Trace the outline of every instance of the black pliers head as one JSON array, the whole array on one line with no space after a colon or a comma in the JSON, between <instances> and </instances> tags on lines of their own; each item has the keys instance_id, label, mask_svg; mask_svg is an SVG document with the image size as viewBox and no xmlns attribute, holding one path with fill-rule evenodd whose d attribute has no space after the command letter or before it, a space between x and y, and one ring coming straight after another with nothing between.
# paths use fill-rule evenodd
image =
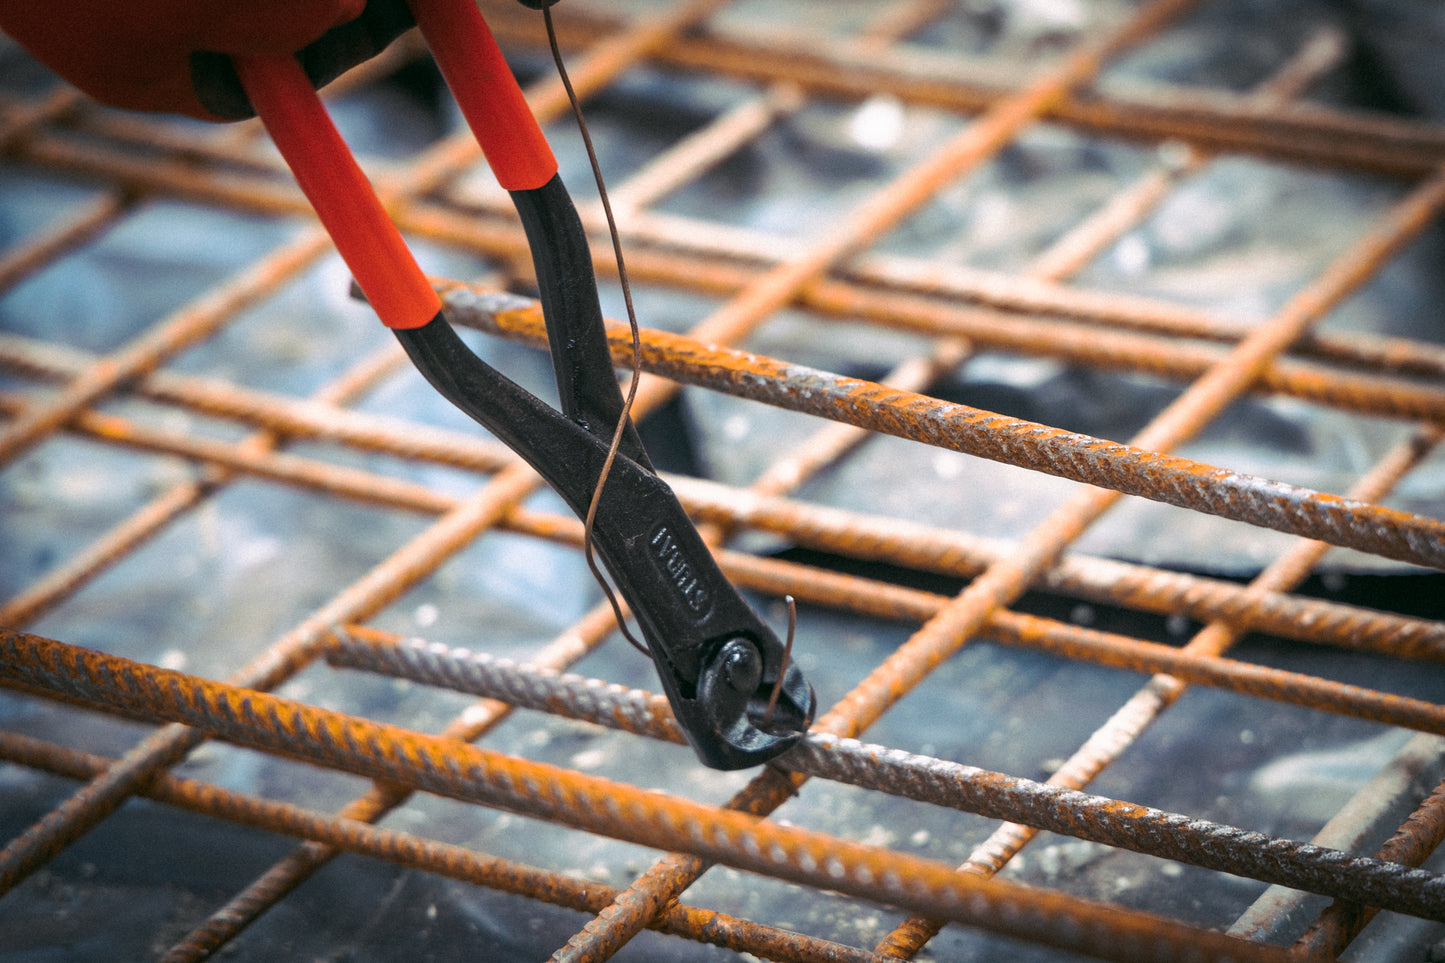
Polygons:
<instances>
[{"instance_id":1,"label":"black pliers head","mask_svg":"<svg viewBox=\"0 0 1445 963\"><path fill-rule=\"evenodd\" d=\"M440 300L420 271L320 104L306 71L295 58L244 58L234 61L240 83L374 308L433 387L529 461L580 517L586 515L624 407L606 338L586 237L548 146L481 16L471 0L408 0L411 12L499 180L511 195L526 230L538 279L561 408L555 410L477 357L459 338L443 314ZM668 485L656 474L630 422L600 494L593 530L594 545L638 621L677 720L699 758L714 769L737 769L763 763L786 750L805 733L814 712L814 693L777 638L727 580Z\"/></svg>"}]
</instances>

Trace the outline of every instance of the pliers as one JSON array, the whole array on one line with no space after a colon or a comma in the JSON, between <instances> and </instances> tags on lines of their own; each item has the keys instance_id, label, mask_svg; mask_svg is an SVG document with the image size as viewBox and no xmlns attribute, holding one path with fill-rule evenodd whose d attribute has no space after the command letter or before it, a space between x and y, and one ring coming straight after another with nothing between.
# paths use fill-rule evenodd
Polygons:
<instances>
[{"instance_id":1,"label":"pliers","mask_svg":"<svg viewBox=\"0 0 1445 963\"><path fill-rule=\"evenodd\" d=\"M234 74L376 313L394 333L417 368L438 391L528 461L581 518L586 515L624 406L606 339L587 240L549 146L473 0L408 0L406 5L501 185L509 191L528 238L539 284L561 411L547 405L475 355L450 327L441 304L315 94L315 76L295 56L234 58ZM630 421L599 498L593 532L595 547L636 618L676 718L701 762L716 769L740 769L768 761L800 739L814 716L814 693L777 638L730 584L667 484L656 474Z\"/></svg>"}]
</instances>

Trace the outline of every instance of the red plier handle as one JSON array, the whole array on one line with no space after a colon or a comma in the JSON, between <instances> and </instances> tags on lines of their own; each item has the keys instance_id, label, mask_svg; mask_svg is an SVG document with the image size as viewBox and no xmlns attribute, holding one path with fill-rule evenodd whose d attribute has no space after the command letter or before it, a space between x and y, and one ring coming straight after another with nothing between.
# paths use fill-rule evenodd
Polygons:
<instances>
[{"instance_id":1,"label":"red plier handle","mask_svg":"<svg viewBox=\"0 0 1445 963\"><path fill-rule=\"evenodd\" d=\"M432 320L442 305L335 127L296 57L288 56L238 57L233 62L249 99L370 303L387 326L399 329L419 327ZM468 124L502 186L511 191L539 189L557 173L557 162L478 8L465 0L409 0L410 9Z\"/></svg>"}]
</instances>

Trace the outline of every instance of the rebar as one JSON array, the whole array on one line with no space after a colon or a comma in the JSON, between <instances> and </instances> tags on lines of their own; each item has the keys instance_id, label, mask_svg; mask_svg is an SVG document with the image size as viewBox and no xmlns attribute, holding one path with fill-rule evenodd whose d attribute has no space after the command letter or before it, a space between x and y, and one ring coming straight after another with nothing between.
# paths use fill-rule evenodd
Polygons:
<instances>
[{"instance_id":1,"label":"rebar","mask_svg":"<svg viewBox=\"0 0 1445 963\"><path fill-rule=\"evenodd\" d=\"M526 813L643 844L691 852L747 870L890 902L962 922L981 923L1021 939L1129 960L1236 960L1285 959L1284 952L1134 911L956 873L941 864L769 822L743 813L696 803L351 716L310 707L294 701L141 664L26 634L0 629L0 654L8 677L106 704L144 710L246 746L293 755L387 782L399 782L443 795Z\"/></svg>"},{"instance_id":2,"label":"rebar","mask_svg":"<svg viewBox=\"0 0 1445 963\"><path fill-rule=\"evenodd\" d=\"M1158 36L1187 0L1150 4L1051 59L941 53L909 39L956 11L937 0L891 1L846 34L738 26L723 0L692 0L629 22L610 9L569 8L557 23L582 95L602 94L626 73L699 71L751 85L738 101L613 185L633 279L714 300L688 336L650 332L640 417L689 384L829 419L742 485L668 477L731 579L743 589L909 625L910 638L829 711L798 751L763 771L723 806L693 804L469 746L519 706L676 742L665 700L588 677L558 675L609 636L611 612L597 607L518 666L403 641L366 624L461 549L496 532L580 547L581 524L527 501L539 484L509 450L487 439L346 407L402 362L394 348L365 359L319 396L306 400L164 369L182 350L221 331L326 251L313 228L104 356L0 334L0 464L62 433L147 457L181 458L191 478L160 493L0 607L1 680L14 697L142 721L176 720L115 761L0 732L0 758L86 783L0 853L0 894L137 795L304 841L203 919L163 957L169 963L208 958L342 851L579 909L589 917L557 959L605 959L645 926L774 959L855 960L912 955L948 920L1113 959L1278 958L1340 953L1379 906L1439 918L1441 878L1417 869L1442 840L1445 791L1401 790L1400 805L1425 800L1373 858L1353 840L1297 842L1085 791L1191 684L1419 732L1445 732L1439 703L1295 670L1255 665L1227 652L1250 631L1375 658L1414 659L1431 675L1445 657L1445 622L1294 594L1327 550L1323 542L1297 545L1247 584L1083 554L1074 544L1125 492L1438 568L1445 557L1443 522L1386 509L1392 486L1433 452L1445 431L1445 349L1416 339L1314 330L1321 320L1388 265L1445 203L1445 128L1292 99L1341 61L1341 38L1330 30L1307 36L1258 89L1244 93L1093 78L1133 42ZM435 520L432 526L290 629L225 685L118 660L13 631L64 603L232 482L245 479ZM1401 178L1404 197L1268 320L1254 326L1210 309L1066 282L1220 152ZM100 186L96 198L0 255L0 292L62 262L154 198L279 218L311 216L254 122L221 131L108 112L64 87L35 97L0 93L0 141L9 162ZM964 645L999 645L1153 676L1042 783L855 739ZM688 213L663 203L833 96L851 104L874 95L946 115L947 134L810 242ZM1153 167L1049 244L1020 272L897 254L878 241L1038 124L1060 124L1091 140L1143 139L1159 146ZM1043 829L1338 898L1290 951L1257 945L1286 927L1248 928L1252 941L991 878ZM1006 540L820 504L806 486L880 430L1091 484L1024 538ZM404 161L365 162L403 231L503 266L480 282L437 281L458 318L517 341L541 340L535 301L488 291L529 288L529 249L503 192L466 177L481 158L469 135L455 135ZM1349 490L1348 499L1245 477L1167 453L1248 396L1398 422L1413 434ZM979 350L1162 379L1185 393L1127 446L933 400L926 393ZM625 887L602 886L374 825L422 788L673 851ZM960 870L765 818L816 777L1004 821ZM677 898L717 861L915 914L871 951L687 906ZM333 816L180 778L166 771L210 734L370 776L377 783ZM265 696L303 668L325 674L348 664L483 696L434 737ZM787 312L838 335L893 328L925 344L875 385L730 348ZM1024 590L1124 609L1203 625L1182 648L1011 610ZM759 536L902 573L935 573L970 584L956 597L754 553ZM409 36L326 91L332 97L367 89L425 53ZM508 49L544 45L538 16L500 3L486 14ZM457 469L484 487L471 498L416 479L426 464ZM566 106L559 84L544 77L528 93L544 122ZM254 433L238 443L177 427L195 414ZM356 459L372 452L406 462L404 479ZM1250 925L1284 910L1263 899ZM598 276L616 271L599 247Z\"/></svg>"},{"instance_id":3,"label":"rebar","mask_svg":"<svg viewBox=\"0 0 1445 963\"><path fill-rule=\"evenodd\" d=\"M1025 823L1032 827L1302 889L1391 907L1431 918L1445 918L1445 877L1232 827L891 748L820 734L809 737L774 763L779 768L991 817ZM354 627L337 633L325 657L334 666L360 669L476 695L676 743L685 742L664 697L580 676L543 671L456 647L403 639Z\"/></svg>"}]
</instances>

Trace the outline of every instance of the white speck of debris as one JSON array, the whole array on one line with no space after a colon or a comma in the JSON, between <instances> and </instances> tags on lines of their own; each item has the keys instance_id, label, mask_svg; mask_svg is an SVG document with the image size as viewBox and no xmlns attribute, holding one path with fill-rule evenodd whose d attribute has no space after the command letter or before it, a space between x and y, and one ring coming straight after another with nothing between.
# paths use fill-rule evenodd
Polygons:
<instances>
[{"instance_id":1,"label":"white speck of debris","mask_svg":"<svg viewBox=\"0 0 1445 963\"><path fill-rule=\"evenodd\" d=\"M905 123L905 110L901 101L892 95L880 94L869 98L855 110L847 124L848 136L859 146L867 150L878 152L889 150L897 145L903 134Z\"/></svg>"},{"instance_id":2,"label":"white speck of debris","mask_svg":"<svg viewBox=\"0 0 1445 963\"><path fill-rule=\"evenodd\" d=\"M931 465L935 474L939 479L947 481L959 479L964 472L967 456L951 451L938 451L932 456Z\"/></svg>"},{"instance_id":3,"label":"white speck of debris","mask_svg":"<svg viewBox=\"0 0 1445 963\"><path fill-rule=\"evenodd\" d=\"M413 613L413 621L420 628L429 628L439 620L439 608L433 603L424 603L417 606Z\"/></svg>"},{"instance_id":4,"label":"white speck of debris","mask_svg":"<svg viewBox=\"0 0 1445 963\"><path fill-rule=\"evenodd\" d=\"M1253 743L1256 737L1254 732L1249 729L1240 730L1239 739L1242 744L1248 745Z\"/></svg>"},{"instance_id":5,"label":"white speck of debris","mask_svg":"<svg viewBox=\"0 0 1445 963\"><path fill-rule=\"evenodd\" d=\"M158 665L162 668L177 671L184 670L188 662L187 654L179 649L172 648L164 652L158 660Z\"/></svg>"},{"instance_id":6,"label":"white speck of debris","mask_svg":"<svg viewBox=\"0 0 1445 963\"><path fill-rule=\"evenodd\" d=\"M578 752L571 757L571 763L575 768L583 770L592 770L602 765L607 759L607 752L599 747Z\"/></svg>"},{"instance_id":7,"label":"white speck of debris","mask_svg":"<svg viewBox=\"0 0 1445 963\"><path fill-rule=\"evenodd\" d=\"M1167 862L1161 868L1161 874L1167 877L1176 878L1183 874L1183 868L1179 863Z\"/></svg>"},{"instance_id":8,"label":"white speck of debris","mask_svg":"<svg viewBox=\"0 0 1445 963\"><path fill-rule=\"evenodd\" d=\"M741 441L749 436L751 429L750 419L743 415L732 415L725 419L722 427L724 436L731 441Z\"/></svg>"},{"instance_id":9,"label":"white speck of debris","mask_svg":"<svg viewBox=\"0 0 1445 963\"><path fill-rule=\"evenodd\" d=\"M464 725L471 726L483 722L489 715L488 709L484 706L474 704L462 711L462 721Z\"/></svg>"},{"instance_id":10,"label":"white speck of debris","mask_svg":"<svg viewBox=\"0 0 1445 963\"><path fill-rule=\"evenodd\" d=\"M1179 637L1185 635L1189 630L1190 622L1188 618L1182 615L1176 614L1171 614L1166 620L1166 630L1172 636Z\"/></svg>"},{"instance_id":11,"label":"white speck of debris","mask_svg":"<svg viewBox=\"0 0 1445 963\"><path fill-rule=\"evenodd\" d=\"M426 918L429 920L436 920L438 913L437 906L433 903L428 905L425 912Z\"/></svg>"},{"instance_id":12,"label":"white speck of debris","mask_svg":"<svg viewBox=\"0 0 1445 963\"><path fill-rule=\"evenodd\" d=\"M929 831L925 829L919 829L910 835L910 843L915 846L924 846L930 841L931 835Z\"/></svg>"},{"instance_id":13,"label":"white speck of debris","mask_svg":"<svg viewBox=\"0 0 1445 963\"><path fill-rule=\"evenodd\" d=\"M1077 604L1072 609L1070 613L1070 621L1077 625L1084 626L1089 626L1093 624L1095 620L1095 611L1092 606L1085 604Z\"/></svg>"},{"instance_id":14,"label":"white speck of debris","mask_svg":"<svg viewBox=\"0 0 1445 963\"><path fill-rule=\"evenodd\" d=\"M885 847L891 846L896 841L896 834L880 824L875 824L868 830L860 841L866 845Z\"/></svg>"},{"instance_id":15,"label":"white speck of debris","mask_svg":"<svg viewBox=\"0 0 1445 963\"><path fill-rule=\"evenodd\" d=\"M1151 259L1149 248L1145 240L1137 235L1132 234L1123 238L1116 244L1112 253L1112 259L1117 270L1124 276L1135 277L1142 275L1149 267Z\"/></svg>"}]
</instances>

